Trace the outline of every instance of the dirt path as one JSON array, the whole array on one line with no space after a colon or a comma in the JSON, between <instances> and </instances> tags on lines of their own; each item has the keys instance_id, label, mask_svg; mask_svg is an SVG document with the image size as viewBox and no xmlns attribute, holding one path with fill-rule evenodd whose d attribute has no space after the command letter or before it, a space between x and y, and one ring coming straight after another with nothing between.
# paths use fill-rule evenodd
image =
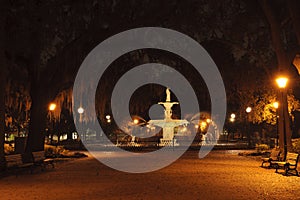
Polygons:
<instances>
[{"instance_id":1,"label":"dirt path","mask_svg":"<svg viewBox=\"0 0 300 200\"><path fill-rule=\"evenodd\" d=\"M57 164L54 170L50 169L42 173L38 170L32 175L26 173L18 177L11 176L0 179L0 199L6 200L31 199L50 199L69 200L114 199L192 199L283 199L300 199L300 177L291 176L287 177L275 173L273 169L269 170L258 167L261 163L256 159L237 156L237 151L213 151L205 159L197 159L197 151L191 151L186 153L183 157L171 165L165 168L155 172L144 174L130 174L116 171L101 164L96 160L90 157Z\"/></svg>"}]
</instances>

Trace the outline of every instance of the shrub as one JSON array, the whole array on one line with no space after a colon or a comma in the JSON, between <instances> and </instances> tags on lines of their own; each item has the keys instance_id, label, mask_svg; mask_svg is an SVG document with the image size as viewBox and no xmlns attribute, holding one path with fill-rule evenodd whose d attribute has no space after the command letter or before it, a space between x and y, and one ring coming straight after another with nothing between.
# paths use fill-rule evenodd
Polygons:
<instances>
[{"instance_id":1,"label":"shrub","mask_svg":"<svg viewBox=\"0 0 300 200\"><path fill-rule=\"evenodd\" d=\"M292 142L292 148L295 153L300 153L300 139L299 138L297 139L293 139Z\"/></svg>"},{"instance_id":2,"label":"shrub","mask_svg":"<svg viewBox=\"0 0 300 200\"><path fill-rule=\"evenodd\" d=\"M268 150L270 149L269 145L265 144L256 144L256 148L257 152L259 152L263 151Z\"/></svg>"},{"instance_id":3,"label":"shrub","mask_svg":"<svg viewBox=\"0 0 300 200\"><path fill-rule=\"evenodd\" d=\"M6 154L10 154L14 152L14 150L13 146L12 146L9 144L4 144L4 153Z\"/></svg>"},{"instance_id":4,"label":"shrub","mask_svg":"<svg viewBox=\"0 0 300 200\"><path fill-rule=\"evenodd\" d=\"M66 151L63 147L64 146L54 146L45 144L44 149L46 158L47 157L59 157L62 153Z\"/></svg>"}]
</instances>

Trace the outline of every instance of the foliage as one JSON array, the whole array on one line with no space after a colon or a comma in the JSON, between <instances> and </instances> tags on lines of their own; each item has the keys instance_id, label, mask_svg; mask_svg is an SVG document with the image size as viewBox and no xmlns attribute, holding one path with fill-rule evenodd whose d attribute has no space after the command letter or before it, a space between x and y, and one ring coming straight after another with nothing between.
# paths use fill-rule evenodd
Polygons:
<instances>
[{"instance_id":1,"label":"foliage","mask_svg":"<svg viewBox=\"0 0 300 200\"><path fill-rule=\"evenodd\" d=\"M264 150L269 150L270 149L269 145L265 144L256 144L256 147L255 148L257 152L266 151Z\"/></svg>"},{"instance_id":2,"label":"foliage","mask_svg":"<svg viewBox=\"0 0 300 200\"><path fill-rule=\"evenodd\" d=\"M13 146L12 146L9 144L4 144L4 153L6 154L10 154L14 152L14 150Z\"/></svg>"},{"instance_id":3,"label":"foliage","mask_svg":"<svg viewBox=\"0 0 300 200\"><path fill-rule=\"evenodd\" d=\"M45 143L44 149L46 157L58 157L63 154L67 154L69 152L62 147L64 146L58 146L46 145ZM14 153L14 147L9 144L4 144L4 150L5 154L10 154Z\"/></svg>"},{"instance_id":4,"label":"foliage","mask_svg":"<svg viewBox=\"0 0 300 200\"><path fill-rule=\"evenodd\" d=\"M142 3L137 0L127 2L118 0L110 1L29 1L21 0L17 1L9 1L9 7L5 30L6 34L5 41L5 54L11 66L17 66L17 69L11 70L11 75L25 68L24 77L30 79L31 87L41 88L48 95L47 100L53 100L58 91L65 90L67 82L70 87L75 74L70 71L76 71L83 58L90 49L109 36L126 29L145 26L154 26L170 28L188 34L199 42L210 41L214 40L222 43L222 47L229 46L229 51L222 61L222 65L227 62L235 67L241 67L236 69L227 70L227 92L231 95L243 85L249 87L262 85L256 81L270 73L274 65L269 65L274 58L274 48L270 41L271 35L264 14L259 7L258 1L240 1L236 0L210 1L203 0L186 2L169 0L158 4L153 1L147 0ZM268 97L250 92L245 97L249 96L248 102L257 107L257 112L251 112L253 122L274 124L274 110L269 105ZM286 11L286 2L280 1L272 6L278 14L278 18L285 43L284 50L289 51L294 50L294 36L293 29L295 24ZM30 124L37 129L32 128L29 139L39 137L40 131L44 130L44 121L38 121L44 117L41 110L31 108L31 117ZM63 100L70 102L69 94L65 93L57 95L58 107L55 113L55 119L59 119L60 109L63 105ZM107 93L104 93L99 109L105 114ZM46 100L40 96L39 92L31 92L30 97L38 97L38 103L44 104ZM244 106L250 106L246 100L241 107L241 114L245 115ZM82 120L89 121L88 115L84 115ZM235 75L234 70L246 72ZM249 70L244 67L254 64ZM41 113L39 117L34 117L36 113ZM228 92L228 88L233 88L232 92ZM232 99L241 100L232 95ZM91 105L89 109L94 109L95 105ZM232 63L231 56L237 63ZM255 66L261 67L259 72ZM115 82L108 79L107 83ZM152 16L155 10L156 17ZM115 68L119 71L120 67Z\"/></svg>"},{"instance_id":5,"label":"foliage","mask_svg":"<svg viewBox=\"0 0 300 200\"><path fill-rule=\"evenodd\" d=\"M45 156L48 157L59 157L62 153L66 151L63 147L64 146L58 146L46 145L44 146Z\"/></svg>"},{"instance_id":6,"label":"foliage","mask_svg":"<svg viewBox=\"0 0 300 200\"><path fill-rule=\"evenodd\" d=\"M274 102L278 101L277 100L277 94L272 90L265 89L261 89L257 91L246 91L242 94L243 98L241 98L241 102L240 113L244 118L253 123L258 124L267 123L265 124L275 125L277 122L277 111L275 107L274 106ZM292 118L292 112L300 108L300 102L292 94L288 94L287 101L288 99L288 110ZM249 105L252 109L250 113L246 113L245 110Z\"/></svg>"},{"instance_id":7,"label":"foliage","mask_svg":"<svg viewBox=\"0 0 300 200\"><path fill-rule=\"evenodd\" d=\"M293 139L292 141L292 145L293 151L300 154L300 139L299 138L297 139Z\"/></svg>"},{"instance_id":8,"label":"foliage","mask_svg":"<svg viewBox=\"0 0 300 200\"><path fill-rule=\"evenodd\" d=\"M19 85L18 81L12 81L12 80L6 85L5 98L5 104L6 112L5 119L6 131L8 132L12 132L16 130L24 132L28 125L29 119L29 113L31 105L30 95L28 90L25 86Z\"/></svg>"}]
</instances>

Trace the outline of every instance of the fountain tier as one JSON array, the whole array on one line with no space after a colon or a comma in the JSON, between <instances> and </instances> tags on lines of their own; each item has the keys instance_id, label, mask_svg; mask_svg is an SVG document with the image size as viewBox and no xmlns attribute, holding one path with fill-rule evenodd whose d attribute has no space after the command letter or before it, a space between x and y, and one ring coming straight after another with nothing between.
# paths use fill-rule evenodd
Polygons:
<instances>
[{"instance_id":1,"label":"fountain tier","mask_svg":"<svg viewBox=\"0 0 300 200\"><path fill-rule=\"evenodd\" d=\"M177 102L171 102L170 93L170 91L168 87L166 90L166 102L160 102L158 103L164 106L164 110L165 118L161 120L151 120L147 123L151 126L158 126L162 128L163 130L163 138L160 139L160 146L172 146L176 145L177 146L179 145L174 137L174 128L183 125L187 125L189 122L186 120L184 120L172 119L172 106L175 104L180 104Z\"/></svg>"}]
</instances>

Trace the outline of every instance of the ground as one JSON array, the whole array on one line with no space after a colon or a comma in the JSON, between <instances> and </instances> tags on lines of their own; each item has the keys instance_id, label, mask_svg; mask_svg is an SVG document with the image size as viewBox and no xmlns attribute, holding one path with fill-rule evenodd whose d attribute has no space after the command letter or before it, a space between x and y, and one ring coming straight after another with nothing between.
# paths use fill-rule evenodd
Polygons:
<instances>
[{"instance_id":1,"label":"ground","mask_svg":"<svg viewBox=\"0 0 300 200\"><path fill-rule=\"evenodd\" d=\"M276 174L274 169L265 169L259 167L261 163L258 158L250 157L238 156L238 151L212 151L208 156L203 159L197 157L197 151L188 151L178 160L169 166L158 171L144 174L131 174L117 171L106 166L91 157L76 159L70 161L57 163L55 169L49 169L45 172L41 172L37 168L33 175L25 172L18 177L12 176L8 176L0 179L0 198L5 200L32 199L84 200L99 199L111 200L131 199L187 199L246 199L300 199L300 177L292 176L287 177L280 174Z\"/></svg>"}]
</instances>

